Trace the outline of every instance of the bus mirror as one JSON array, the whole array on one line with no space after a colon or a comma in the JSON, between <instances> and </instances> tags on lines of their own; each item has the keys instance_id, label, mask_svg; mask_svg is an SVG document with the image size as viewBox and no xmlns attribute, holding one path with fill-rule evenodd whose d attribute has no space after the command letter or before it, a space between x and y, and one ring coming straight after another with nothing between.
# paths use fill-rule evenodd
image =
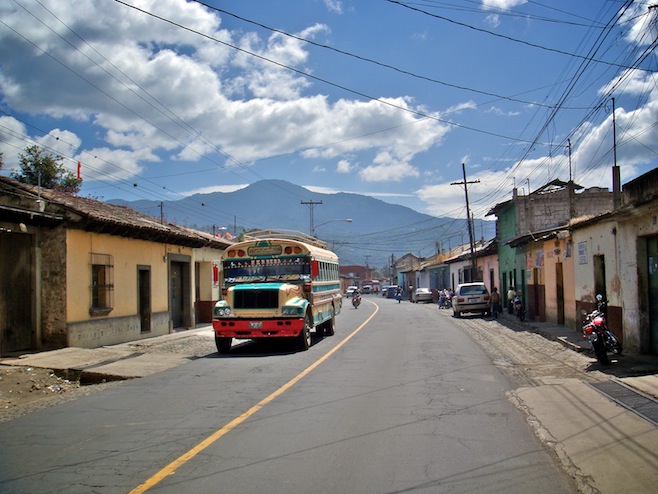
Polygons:
<instances>
[{"instance_id":1,"label":"bus mirror","mask_svg":"<svg viewBox=\"0 0 658 494\"><path fill-rule=\"evenodd\" d=\"M319 273L319 261L315 260L312 260L311 265L311 274L313 278L314 278L318 277Z\"/></svg>"}]
</instances>

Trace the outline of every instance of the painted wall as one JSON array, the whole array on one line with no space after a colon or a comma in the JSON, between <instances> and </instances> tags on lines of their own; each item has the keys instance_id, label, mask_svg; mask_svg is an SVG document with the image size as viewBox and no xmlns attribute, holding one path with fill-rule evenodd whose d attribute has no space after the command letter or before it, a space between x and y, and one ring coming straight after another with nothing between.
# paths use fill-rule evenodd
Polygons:
<instances>
[{"instance_id":1,"label":"painted wall","mask_svg":"<svg viewBox=\"0 0 658 494\"><path fill-rule=\"evenodd\" d=\"M67 321L74 322L90 319L89 311L91 304L91 278L92 274L90 258L91 253L112 255L114 265L114 307L110 315L112 317L119 317L137 314L138 305L137 290L137 265L150 266L151 276L152 312L159 312L168 310L168 276L165 255L171 249L161 244L145 241L68 229L67 236L67 287L68 299L72 302L67 305Z\"/></svg>"},{"instance_id":2,"label":"painted wall","mask_svg":"<svg viewBox=\"0 0 658 494\"><path fill-rule=\"evenodd\" d=\"M543 243L544 259L544 272L546 321L558 324L557 270L557 265L561 263L563 288L564 325L577 331L581 328L580 324L581 318L576 311L575 285L573 255L573 243L571 237L561 239L553 238Z\"/></svg>"},{"instance_id":3,"label":"painted wall","mask_svg":"<svg viewBox=\"0 0 658 494\"><path fill-rule=\"evenodd\" d=\"M622 321L623 317L625 299L621 282L621 271L629 269L621 266L620 247L620 239L618 235L611 232L619 230L616 221L602 221L573 231L574 251L575 299L578 313L583 311L588 312L596 308L596 295L601 292L608 299L607 312L607 318L608 328L614 332L622 341L626 349L637 352L639 349L632 328L625 328ZM602 260L605 283L597 287L597 257ZM635 246L628 245L632 252L636 252ZM626 239L626 241L635 244L634 239ZM634 303L629 298L626 303ZM632 267L635 269L636 261Z\"/></svg>"},{"instance_id":4,"label":"painted wall","mask_svg":"<svg viewBox=\"0 0 658 494\"><path fill-rule=\"evenodd\" d=\"M172 254L192 255L192 249L109 235L86 232L78 230L68 230L66 238L66 309L68 346L91 348L167 334L170 330L169 318L169 277L167 255ZM112 255L113 269L113 307L109 313L99 314L91 310L92 299L91 282L92 276L91 253ZM138 310L137 266L149 266L151 275L151 332L141 332Z\"/></svg>"},{"instance_id":5,"label":"painted wall","mask_svg":"<svg viewBox=\"0 0 658 494\"><path fill-rule=\"evenodd\" d=\"M649 262L647 250L647 238L658 236L658 203L651 208L647 208L642 214L617 222L615 236L619 253L619 282L623 306L622 321L624 330L625 348L642 353L651 353L649 309L649 289L648 285L649 269Z\"/></svg>"}]
</instances>

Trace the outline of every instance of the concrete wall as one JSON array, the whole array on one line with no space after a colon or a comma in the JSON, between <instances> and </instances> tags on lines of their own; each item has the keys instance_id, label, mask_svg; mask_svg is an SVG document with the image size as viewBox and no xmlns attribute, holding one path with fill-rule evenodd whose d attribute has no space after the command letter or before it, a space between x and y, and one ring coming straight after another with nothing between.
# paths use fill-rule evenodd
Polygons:
<instances>
[{"instance_id":1,"label":"concrete wall","mask_svg":"<svg viewBox=\"0 0 658 494\"><path fill-rule=\"evenodd\" d=\"M143 334L140 330L140 323L138 315L119 317L98 318L68 324L68 347L92 348L149 338L168 333L170 315L166 312L152 313L151 318L152 327L157 329Z\"/></svg>"},{"instance_id":2,"label":"concrete wall","mask_svg":"<svg viewBox=\"0 0 658 494\"><path fill-rule=\"evenodd\" d=\"M539 231L566 224L570 219L590 215L598 214L611 210L613 206L613 194L606 189L595 187L576 193L572 194L569 187L548 192L538 193L522 196L515 196L514 202L516 206L516 230L518 235Z\"/></svg>"}]
</instances>

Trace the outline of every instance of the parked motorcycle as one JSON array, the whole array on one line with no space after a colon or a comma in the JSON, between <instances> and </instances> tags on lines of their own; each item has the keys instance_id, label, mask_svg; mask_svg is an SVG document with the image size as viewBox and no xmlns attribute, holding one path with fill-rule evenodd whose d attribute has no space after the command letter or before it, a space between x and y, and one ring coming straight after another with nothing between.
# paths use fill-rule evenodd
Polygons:
<instances>
[{"instance_id":1,"label":"parked motorcycle","mask_svg":"<svg viewBox=\"0 0 658 494\"><path fill-rule=\"evenodd\" d=\"M525 308L520 296L519 297L518 295L514 297L512 307L513 305L513 311L516 316L520 321L524 321L525 319Z\"/></svg>"},{"instance_id":2,"label":"parked motorcycle","mask_svg":"<svg viewBox=\"0 0 658 494\"><path fill-rule=\"evenodd\" d=\"M603 295L597 294L597 309L588 314L583 311L585 318L585 322L582 328L583 334L583 339L587 339L591 344L596 357L597 361L603 365L610 365L608 353L622 354L623 348L617 337L608 329L604 311L606 303L603 299Z\"/></svg>"},{"instance_id":3,"label":"parked motorcycle","mask_svg":"<svg viewBox=\"0 0 658 494\"><path fill-rule=\"evenodd\" d=\"M357 309L361 302L361 296L357 294L354 294L352 298L352 303L355 309Z\"/></svg>"}]
</instances>

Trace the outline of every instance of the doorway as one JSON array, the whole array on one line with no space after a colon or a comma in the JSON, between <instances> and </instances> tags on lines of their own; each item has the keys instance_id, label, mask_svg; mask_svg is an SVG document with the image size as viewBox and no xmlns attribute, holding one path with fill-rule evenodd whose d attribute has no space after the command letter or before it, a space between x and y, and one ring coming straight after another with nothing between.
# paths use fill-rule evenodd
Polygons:
<instances>
[{"instance_id":1,"label":"doorway","mask_svg":"<svg viewBox=\"0 0 658 494\"><path fill-rule=\"evenodd\" d=\"M190 260L189 256L170 254L170 311L172 328L184 328L192 326L191 300L192 296L190 265Z\"/></svg>"},{"instance_id":2,"label":"doorway","mask_svg":"<svg viewBox=\"0 0 658 494\"><path fill-rule=\"evenodd\" d=\"M556 294L557 316L557 324L561 325L565 324L564 290L563 269L563 263L556 263Z\"/></svg>"},{"instance_id":3,"label":"doorway","mask_svg":"<svg viewBox=\"0 0 658 494\"><path fill-rule=\"evenodd\" d=\"M649 297L648 304L649 308L650 350L651 354L658 354L658 237L652 237L647 239L647 254L649 286Z\"/></svg>"},{"instance_id":4,"label":"doorway","mask_svg":"<svg viewBox=\"0 0 658 494\"><path fill-rule=\"evenodd\" d=\"M604 255L594 255L593 258L594 280L594 285L595 291L594 296L599 294L603 295L603 299L607 301L606 284L605 257Z\"/></svg>"},{"instance_id":5,"label":"doorway","mask_svg":"<svg viewBox=\"0 0 658 494\"><path fill-rule=\"evenodd\" d=\"M35 329L33 321L34 295L34 280L32 268L33 262L33 239L32 235L9 233L2 232L0 236L0 354L29 349L37 344L33 337Z\"/></svg>"},{"instance_id":6,"label":"doorway","mask_svg":"<svg viewBox=\"0 0 658 494\"><path fill-rule=\"evenodd\" d=\"M140 326L140 333L151 332L151 272L149 266L138 266L138 306Z\"/></svg>"}]
</instances>

